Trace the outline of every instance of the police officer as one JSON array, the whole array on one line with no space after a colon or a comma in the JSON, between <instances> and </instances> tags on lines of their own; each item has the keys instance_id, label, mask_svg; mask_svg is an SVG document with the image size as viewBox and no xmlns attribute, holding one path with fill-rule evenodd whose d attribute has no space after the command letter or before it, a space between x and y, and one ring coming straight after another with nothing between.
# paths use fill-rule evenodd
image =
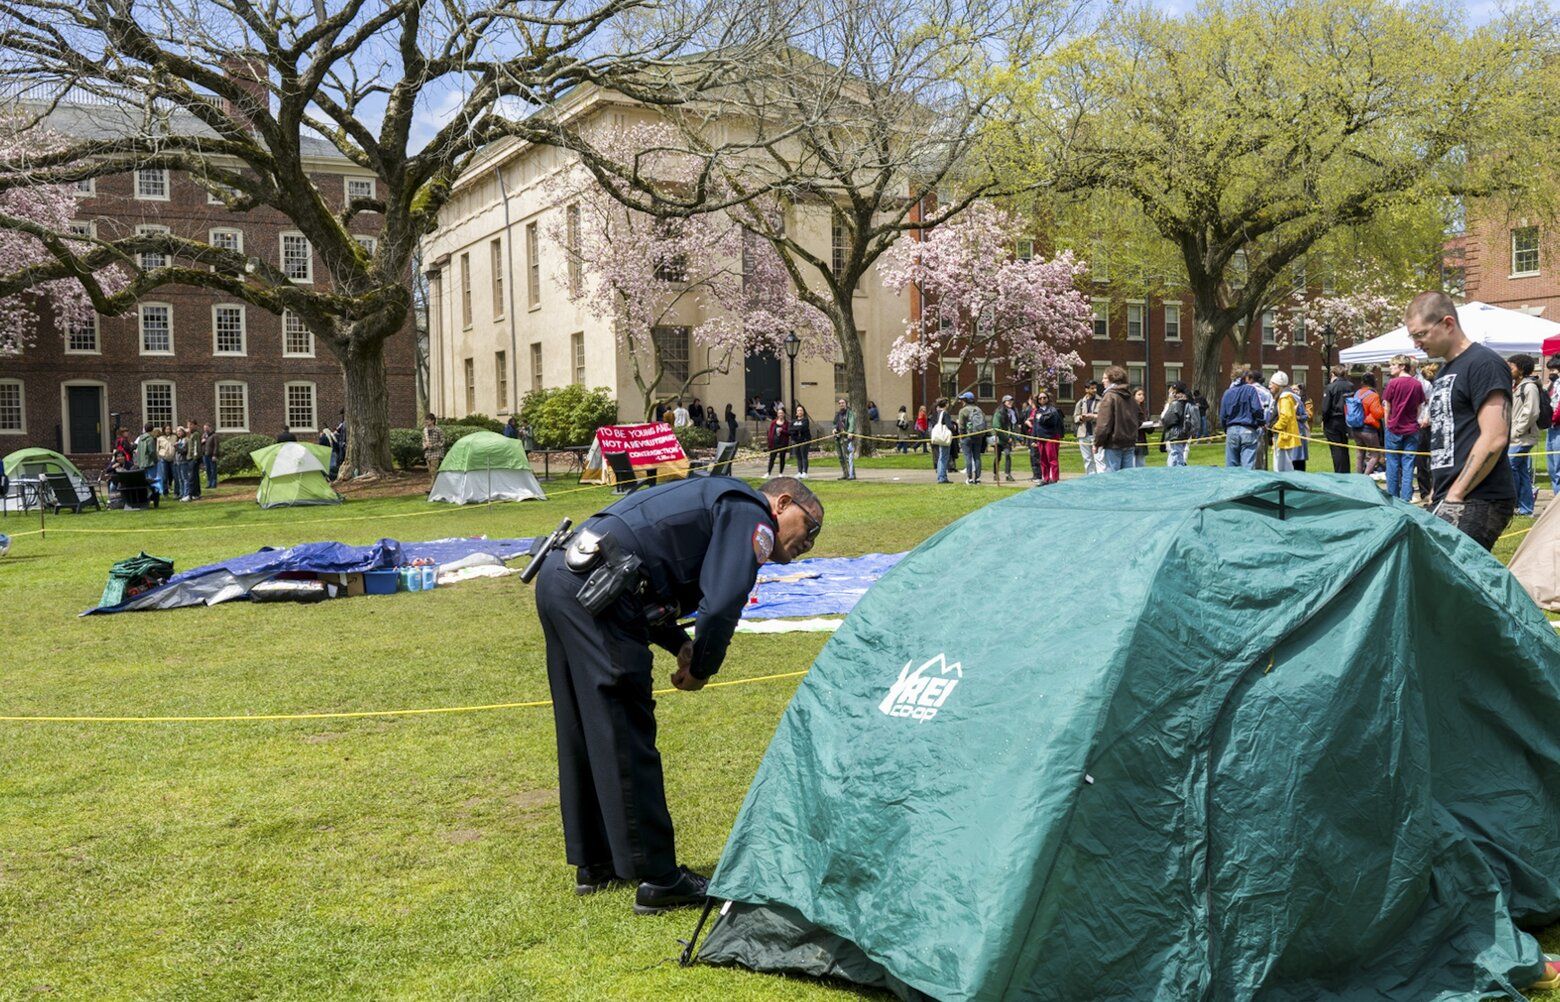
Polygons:
<instances>
[{"instance_id":1,"label":"police officer","mask_svg":"<svg viewBox=\"0 0 1560 1002\"><path fill-rule=\"evenodd\" d=\"M577 867L576 893L586 895L623 881L638 882L635 911L643 915L704 901L708 879L678 865L655 736L651 641L678 657L671 683L682 691L698 691L719 668L762 563L771 560L785 564L809 551L822 526L823 506L803 482L787 477L772 479L757 490L732 477L699 477L636 491L586 521L562 548L547 553L536 577L536 603L545 639L557 738L561 804L567 860ZM692 641L675 620L696 610L698 614Z\"/></svg>"}]
</instances>

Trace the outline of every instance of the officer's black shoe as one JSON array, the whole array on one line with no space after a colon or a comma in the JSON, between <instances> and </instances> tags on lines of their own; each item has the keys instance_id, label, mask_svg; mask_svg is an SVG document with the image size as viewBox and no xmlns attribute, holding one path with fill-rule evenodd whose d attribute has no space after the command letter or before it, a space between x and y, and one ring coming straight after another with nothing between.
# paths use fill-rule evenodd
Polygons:
<instances>
[{"instance_id":1,"label":"officer's black shoe","mask_svg":"<svg viewBox=\"0 0 1560 1002\"><path fill-rule=\"evenodd\" d=\"M676 878L663 883L640 882L637 890L634 912L641 915L653 915L669 909L703 904L706 899L709 879L684 867L678 867Z\"/></svg>"},{"instance_id":2,"label":"officer's black shoe","mask_svg":"<svg viewBox=\"0 0 1560 1002\"><path fill-rule=\"evenodd\" d=\"M628 883L616 873L612 863L577 867L577 871L575 893L579 896L584 896L608 889L613 886Z\"/></svg>"}]
</instances>

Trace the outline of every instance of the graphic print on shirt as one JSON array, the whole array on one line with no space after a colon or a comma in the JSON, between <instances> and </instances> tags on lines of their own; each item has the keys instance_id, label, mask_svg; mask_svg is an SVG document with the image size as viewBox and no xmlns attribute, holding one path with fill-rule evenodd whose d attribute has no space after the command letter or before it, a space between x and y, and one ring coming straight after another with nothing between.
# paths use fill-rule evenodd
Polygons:
<instances>
[{"instance_id":1,"label":"graphic print on shirt","mask_svg":"<svg viewBox=\"0 0 1560 1002\"><path fill-rule=\"evenodd\" d=\"M1429 413L1431 437L1430 446L1430 465L1432 469L1449 469L1455 465L1455 426L1452 402L1453 392L1458 373L1447 373L1434 382L1429 403Z\"/></svg>"}]
</instances>

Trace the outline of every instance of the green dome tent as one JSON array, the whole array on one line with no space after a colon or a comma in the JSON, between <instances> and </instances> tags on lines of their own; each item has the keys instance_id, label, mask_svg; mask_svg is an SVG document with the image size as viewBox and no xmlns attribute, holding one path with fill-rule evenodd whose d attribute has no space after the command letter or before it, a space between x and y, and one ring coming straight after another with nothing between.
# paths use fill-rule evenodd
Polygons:
<instances>
[{"instance_id":1,"label":"green dome tent","mask_svg":"<svg viewBox=\"0 0 1560 1002\"><path fill-rule=\"evenodd\" d=\"M545 499L545 493L535 477L521 442L490 431L480 431L463 436L449 447L434 479L428 498L429 502L448 502L459 504L500 500L520 501L530 499Z\"/></svg>"},{"instance_id":2,"label":"green dome tent","mask_svg":"<svg viewBox=\"0 0 1560 1002\"><path fill-rule=\"evenodd\" d=\"M263 475L256 497L257 503L263 508L305 505L332 505L341 503L342 498L331 487L326 475L330 460L330 448L313 443L288 442L274 444L252 452L251 457Z\"/></svg>"},{"instance_id":3,"label":"green dome tent","mask_svg":"<svg viewBox=\"0 0 1560 1002\"><path fill-rule=\"evenodd\" d=\"M10 503L22 504L24 510L31 509L33 504L33 496L25 492L17 481L22 479L35 480L39 474L63 474L69 477L78 488L86 487L88 482L77 467L65 456L49 449L38 447L27 447L8 453L0 462L6 476L12 483L9 489Z\"/></svg>"},{"instance_id":4,"label":"green dome tent","mask_svg":"<svg viewBox=\"0 0 1560 1002\"><path fill-rule=\"evenodd\" d=\"M719 904L700 961L836 977L943 1000L1338 1000L1515 998L1543 972L1539 943L1518 927L1560 918L1560 639L1507 571L1469 539L1415 507L1387 498L1366 478L1194 468L1125 471L1023 493L967 516L919 546L869 591L823 650L786 711L739 814L710 889Z\"/></svg>"}]
</instances>

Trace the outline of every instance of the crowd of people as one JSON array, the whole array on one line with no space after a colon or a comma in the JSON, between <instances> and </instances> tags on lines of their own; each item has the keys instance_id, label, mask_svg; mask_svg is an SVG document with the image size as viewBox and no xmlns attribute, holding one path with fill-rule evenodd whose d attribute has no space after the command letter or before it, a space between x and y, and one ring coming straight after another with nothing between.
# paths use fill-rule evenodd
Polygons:
<instances>
[{"instance_id":1,"label":"crowd of people","mask_svg":"<svg viewBox=\"0 0 1560 1002\"><path fill-rule=\"evenodd\" d=\"M134 470L145 471L148 483L159 496L177 498L181 503L197 500L201 495L201 472L205 473L207 489L215 488L217 480L218 437L209 424L199 424L191 417L182 425L158 426L148 423L133 441L125 428L117 429L104 478L113 489L118 474Z\"/></svg>"}]
</instances>

